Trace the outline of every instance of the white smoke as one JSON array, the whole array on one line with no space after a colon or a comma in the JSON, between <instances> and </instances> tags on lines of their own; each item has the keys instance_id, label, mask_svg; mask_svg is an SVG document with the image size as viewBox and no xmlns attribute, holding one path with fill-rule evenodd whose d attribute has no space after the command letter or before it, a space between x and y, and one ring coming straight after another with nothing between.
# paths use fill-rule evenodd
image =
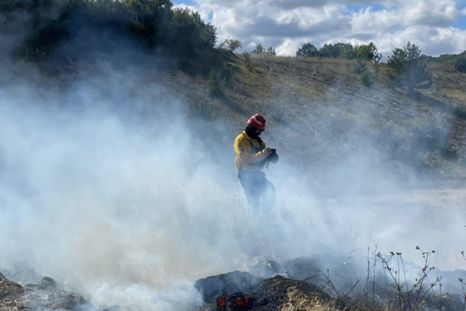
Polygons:
<instances>
[{"instance_id":1,"label":"white smoke","mask_svg":"<svg viewBox=\"0 0 466 311\"><path fill-rule=\"evenodd\" d=\"M198 123L188 116L186 100L151 80L147 81L136 72L115 69L114 64L103 64L97 74L84 77L71 77L69 81L56 81L43 77L26 66L17 75L3 74L0 97L0 268L10 268L22 261L40 274L53 277L70 288L80 291L96 306L120 305L155 310L189 310L201 303L201 297L192 285L197 279L212 274L247 268L258 257L280 260L325 253L365 257L367 247L377 244L382 250L403 252L408 260L416 261L420 257L414 245L439 251L436 264L448 268L463 267L459 251L463 249L466 218L462 203L466 195L463 191L409 191L393 179L388 169L372 158L381 156L369 147L361 151L366 139L349 132L338 140L358 142L332 169L334 194L344 188L345 196L329 197L319 192L319 168L314 168L315 175L305 175L292 163L291 150L276 145L282 161L267 172L277 189L278 202L273 210L258 214L248 210L233 167L232 134L226 130L222 135L230 143L222 146L216 137L201 134L220 127L215 123ZM288 124L274 125L271 120L272 130L265 132L265 141L279 143L272 137L285 130ZM332 118L321 116L327 129L322 142L331 145ZM211 155L214 151L230 161L218 161ZM238 132L245 124L238 124Z\"/></svg>"},{"instance_id":2,"label":"white smoke","mask_svg":"<svg viewBox=\"0 0 466 311\"><path fill-rule=\"evenodd\" d=\"M223 181L224 177L209 162L206 155L187 129L177 102L158 86L150 85L153 90L143 92L152 98L143 100L157 109L146 121L136 112L139 99L129 97L127 92L136 85L128 85L118 88L108 80L105 86L83 82L65 93L42 92L32 87L12 88L4 88L1 96L0 175L1 193L0 198L2 214L0 228L1 266L6 268L22 260L42 274L51 276L85 292L99 303L128 303L129 297L119 300L122 295L111 295L109 288L121 291L135 292L134 286L148 287L131 303L138 304L153 300L160 310L167 310L164 289L180 285L185 293L179 297L200 300L193 287L186 291L186 280L192 281L206 273L234 267L236 263L244 261L241 250L231 242L231 216L233 199L230 189L235 186L234 179ZM154 297L146 297L150 287Z\"/></svg>"}]
</instances>

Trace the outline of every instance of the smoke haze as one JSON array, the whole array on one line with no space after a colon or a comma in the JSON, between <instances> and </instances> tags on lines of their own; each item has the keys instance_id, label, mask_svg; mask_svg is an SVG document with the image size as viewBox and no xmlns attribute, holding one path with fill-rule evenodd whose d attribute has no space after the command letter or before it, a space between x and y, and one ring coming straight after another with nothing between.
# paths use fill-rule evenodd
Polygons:
<instances>
[{"instance_id":1,"label":"smoke haze","mask_svg":"<svg viewBox=\"0 0 466 311\"><path fill-rule=\"evenodd\" d=\"M320 195L308 185L316 182L314 176L303 175L282 157L282 162L268 171L277 188L278 204L274 210L261 215L249 213L235 176L231 145L222 145L207 136L200 137L190 128L182 100L157 84L144 85L129 83L138 79L118 79L118 72L106 72L106 76L73 83L71 87L57 92L25 84L3 87L1 96L0 177L0 204L2 213L0 228L0 267L12 269L21 262L42 275L48 275L85 294L97 305L135 305L145 309L168 310L188 309L202 300L192 285L196 278L237 269L247 270L258 258L288 259L319 254L364 257L368 246L379 245L380 249L403 251L409 260L419 260L415 245L440 251L436 264L446 268L461 268L459 252L463 246L462 240L453 237L464 233L464 212L461 207L463 193L406 191L387 180L383 167L366 166L373 155L362 150L341 162L334 172L349 172L344 180L337 174L335 180L354 183L346 196L333 198ZM220 149L230 165L226 166L211 156L209 148ZM377 196L368 195L366 189L377 189Z\"/></svg>"},{"instance_id":2,"label":"smoke haze","mask_svg":"<svg viewBox=\"0 0 466 311\"><path fill-rule=\"evenodd\" d=\"M322 132L315 133L328 150L344 141L349 148L330 171L312 163L305 164L312 169L303 173L288 147L309 142L293 142L283 148L281 162L268 170L269 177L276 184L278 201L275 209L255 214L248 209L234 169L232 145L234 136L245 125L227 123L228 116L214 121L193 119L186 100L179 93L141 75L138 66L121 68L122 54L101 63L95 71L68 77L65 83L45 76L28 64L2 62L0 94L0 268L14 270L20 265L30 267L39 274L51 276L69 288L79 290L96 306L120 305L148 310L189 310L201 303L201 296L192 285L198 278L233 270L248 270L260 259L282 260L323 254L364 258L368 246L378 245L382 251L402 251L408 260L420 260L415 245L439 251L434 263L445 269L463 268L459 252L464 246L466 215L462 206L466 194L463 189L427 190L412 191L399 182L388 164L389 155L380 154L359 131L337 129L331 115L303 113L301 123L318 124ZM265 141L273 143L281 151L280 140L273 137L289 130L289 124L272 124L272 129L265 133ZM318 176L326 176L325 186L333 189L322 189ZM125 61L141 54L125 51ZM363 111L356 116L371 119L371 114ZM269 111L262 111L267 116L276 113L271 106ZM11 42L11 38L3 37L1 42ZM335 131L344 135L334 138ZM412 180L419 178L412 172ZM445 129L449 124L440 122Z\"/></svg>"}]
</instances>

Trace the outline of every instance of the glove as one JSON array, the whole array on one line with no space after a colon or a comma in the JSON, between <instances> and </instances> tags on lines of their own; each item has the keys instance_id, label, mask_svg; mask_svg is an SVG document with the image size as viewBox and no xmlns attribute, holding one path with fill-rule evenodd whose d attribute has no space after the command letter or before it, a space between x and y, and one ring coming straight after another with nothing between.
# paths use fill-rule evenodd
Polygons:
<instances>
[{"instance_id":1,"label":"glove","mask_svg":"<svg viewBox=\"0 0 466 311\"><path fill-rule=\"evenodd\" d=\"M276 149L271 149L272 151L267 160L272 163L275 163L279 161L279 157L277 153L276 154Z\"/></svg>"},{"instance_id":2,"label":"glove","mask_svg":"<svg viewBox=\"0 0 466 311\"><path fill-rule=\"evenodd\" d=\"M271 155L273 153L273 149L266 147L268 148L266 148L263 150L261 152L263 156L263 159L268 159Z\"/></svg>"}]
</instances>

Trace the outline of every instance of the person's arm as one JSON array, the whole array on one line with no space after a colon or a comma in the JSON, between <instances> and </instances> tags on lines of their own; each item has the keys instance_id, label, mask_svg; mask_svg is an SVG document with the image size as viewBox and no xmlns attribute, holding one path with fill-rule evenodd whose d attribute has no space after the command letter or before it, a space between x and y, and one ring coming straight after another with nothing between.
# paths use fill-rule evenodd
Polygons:
<instances>
[{"instance_id":1,"label":"person's arm","mask_svg":"<svg viewBox=\"0 0 466 311\"><path fill-rule=\"evenodd\" d=\"M254 153L251 152L251 146L249 142L245 139L238 138L235 142L235 152L237 156L240 160L242 164L250 165L254 165L259 163L263 161L268 158L271 153L272 152L270 148L266 148L260 152Z\"/></svg>"},{"instance_id":2,"label":"person's arm","mask_svg":"<svg viewBox=\"0 0 466 311\"><path fill-rule=\"evenodd\" d=\"M255 164L266 161L269 157L271 153L271 149L267 147L261 151L254 154L250 153L250 159L251 163Z\"/></svg>"}]
</instances>

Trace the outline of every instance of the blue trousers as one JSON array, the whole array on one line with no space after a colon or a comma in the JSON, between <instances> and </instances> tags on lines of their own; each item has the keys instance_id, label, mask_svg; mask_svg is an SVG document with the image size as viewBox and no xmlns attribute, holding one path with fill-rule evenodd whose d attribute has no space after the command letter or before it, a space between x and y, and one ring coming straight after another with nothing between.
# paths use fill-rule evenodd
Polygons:
<instances>
[{"instance_id":1,"label":"blue trousers","mask_svg":"<svg viewBox=\"0 0 466 311\"><path fill-rule=\"evenodd\" d=\"M249 206L257 210L265 208L273 208L275 204L275 189L273 185L266 177L264 172L258 170L254 171L247 171L243 170L238 172L238 178L244 190Z\"/></svg>"}]
</instances>

